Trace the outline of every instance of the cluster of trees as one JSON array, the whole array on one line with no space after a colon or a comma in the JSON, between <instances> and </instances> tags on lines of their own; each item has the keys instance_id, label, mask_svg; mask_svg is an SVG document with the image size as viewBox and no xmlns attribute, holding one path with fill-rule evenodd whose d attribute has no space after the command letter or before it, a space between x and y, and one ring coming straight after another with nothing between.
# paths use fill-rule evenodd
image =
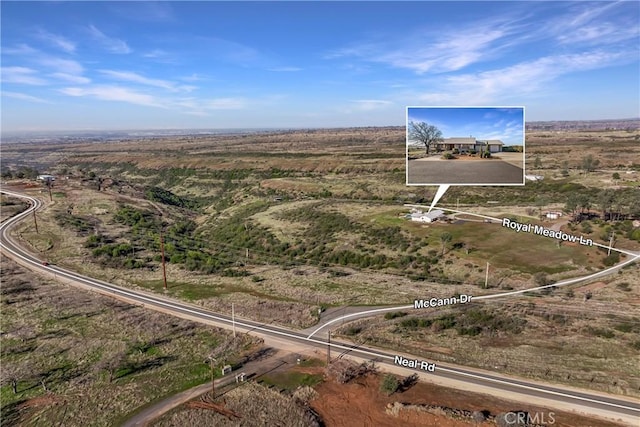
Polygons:
<instances>
[{"instance_id":1,"label":"cluster of trees","mask_svg":"<svg viewBox=\"0 0 640 427\"><path fill-rule=\"evenodd\" d=\"M566 200L565 209L575 217L580 213L588 212L592 208L598 208L602 214L601 219L606 220L616 220L625 219L631 217L635 218L640 217L640 194L637 190L629 188L616 190L610 189L604 189L597 193L589 192L573 192L568 194Z\"/></svg>"},{"instance_id":2,"label":"cluster of trees","mask_svg":"<svg viewBox=\"0 0 640 427\"><path fill-rule=\"evenodd\" d=\"M464 310L455 315L451 314L446 314L433 318L425 318L411 317L403 318L398 324L395 332L401 333L407 329L415 330L421 328L430 328L435 331L440 331L450 329L455 329L459 335L464 335L475 336L481 334L487 334L491 335L500 332L515 334L521 333L527 322L523 319L516 317L482 309L476 308Z\"/></svg>"},{"instance_id":3,"label":"cluster of trees","mask_svg":"<svg viewBox=\"0 0 640 427\"><path fill-rule=\"evenodd\" d=\"M438 257L434 254L428 257L414 253L419 249L428 244L426 240L403 232L399 226L375 227L367 227L360 223L356 222L339 212L326 212L313 207L306 207L299 209L285 212L280 215L281 219L307 223L307 227L302 238L291 244L284 254L293 259L300 257L320 263L333 264L364 268L383 268L410 269L422 272L429 269L429 265L438 262ZM355 245L353 249L337 249L335 234L346 233L362 235L361 242ZM395 257L390 257L382 253L376 248L389 249L405 253ZM451 238L450 234L446 233L449 238L443 245L447 245Z\"/></svg>"},{"instance_id":4,"label":"cluster of trees","mask_svg":"<svg viewBox=\"0 0 640 427\"><path fill-rule=\"evenodd\" d=\"M145 191L145 197L149 200L154 201L168 205L180 207L185 208L193 209L198 207L198 203L193 200L183 197L177 195L169 191L159 187L148 187Z\"/></svg>"},{"instance_id":5,"label":"cluster of trees","mask_svg":"<svg viewBox=\"0 0 640 427\"><path fill-rule=\"evenodd\" d=\"M0 173L0 176L4 179L36 179L39 174L38 170L34 168L26 166L20 166L14 169L10 167L3 167Z\"/></svg>"}]
</instances>

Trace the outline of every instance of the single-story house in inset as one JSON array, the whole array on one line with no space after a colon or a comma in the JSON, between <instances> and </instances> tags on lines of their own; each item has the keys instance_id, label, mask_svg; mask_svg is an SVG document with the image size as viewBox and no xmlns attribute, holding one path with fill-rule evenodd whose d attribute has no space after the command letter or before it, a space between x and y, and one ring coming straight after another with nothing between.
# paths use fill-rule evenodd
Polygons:
<instances>
[{"instance_id":1,"label":"single-story house in inset","mask_svg":"<svg viewBox=\"0 0 640 427\"><path fill-rule=\"evenodd\" d=\"M418 211L411 213L410 217L412 221L421 222L426 222L428 223L436 221L440 217L444 216L444 212L441 210L433 210L430 212L426 213Z\"/></svg>"},{"instance_id":2,"label":"single-story house in inset","mask_svg":"<svg viewBox=\"0 0 640 427\"><path fill-rule=\"evenodd\" d=\"M449 150L458 149L460 153L472 151L480 152L484 151L488 148L491 153L502 151L503 142L499 140L478 140L473 137L454 137L450 138L446 138L437 144L437 150Z\"/></svg>"}]
</instances>

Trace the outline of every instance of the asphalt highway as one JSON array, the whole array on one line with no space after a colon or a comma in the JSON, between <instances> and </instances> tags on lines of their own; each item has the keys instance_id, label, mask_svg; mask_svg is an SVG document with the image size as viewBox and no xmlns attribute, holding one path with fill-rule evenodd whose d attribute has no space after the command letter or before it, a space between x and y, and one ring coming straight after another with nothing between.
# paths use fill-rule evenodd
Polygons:
<instances>
[{"instance_id":1,"label":"asphalt highway","mask_svg":"<svg viewBox=\"0 0 640 427\"><path fill-rule=\"evenodd\" d=\"M243 319L234 321L230 316L208 311L198 307L161 296L131 290L102 281L87 277L55 265L43 265L43 260L23 249L10 237L10 230L15 224L31 215L33 210L41 207L42 202L36 198L2 189L3 193L28 200L31 204L29 209L5 221L0 227L0 248L2 253L29 269L56 279L61 282L90 289L131 303L198 321L240 331L253 333L257 335L274 337L301 346L326 348L327 342L309 336L305 333ZM509 393L525 394L573 406L580 412L585 412L585 408L593 410L593 415L601 411L617 414L621 420L632 420L640 421L640 401L592 392L542 384L525 380L509 378L499 375L450 365L438 363L434 372L429 372L428 376L459 381L496 389ZM414 356L389 352L366 346L358 346L344 342L331 342L331 350L335 356L342 353L362 359L375 360L379 363L394 365L395 355L401 355L409 359L415 359Z\"/></svg>"}]
</instances>

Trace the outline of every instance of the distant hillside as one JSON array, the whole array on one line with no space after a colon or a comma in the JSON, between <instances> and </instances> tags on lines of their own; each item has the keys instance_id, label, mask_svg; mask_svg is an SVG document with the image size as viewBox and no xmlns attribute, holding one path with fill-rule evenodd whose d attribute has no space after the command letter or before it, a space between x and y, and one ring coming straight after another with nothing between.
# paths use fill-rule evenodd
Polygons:
<instances>
[{"instance_id":1,"label":"distant hillside","mask_svg":"<svg viewBox=\"0 0 640 427\"><path fill-rule=\"evenodd\" d=\"M635 131L640 130L640 119L618 119L614 120L600 120L578 121L544 121L526 122L525 127L526 131L547 130L577 130L575 131L584 130L595 131L624 130Z\"/></svg>"}]
</instances>

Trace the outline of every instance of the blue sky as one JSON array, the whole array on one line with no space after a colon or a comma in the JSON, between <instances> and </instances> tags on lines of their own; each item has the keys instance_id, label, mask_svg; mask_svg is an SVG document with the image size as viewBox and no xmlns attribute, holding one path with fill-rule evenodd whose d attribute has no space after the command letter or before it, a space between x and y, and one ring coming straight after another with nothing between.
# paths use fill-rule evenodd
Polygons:
<instances>
[{"instance_id":1,"label":"blue sky","mask_svg":"<svg viewBox=\"0 0 640 427\"><path fill-rule=\"evenodd\" d=\"M522 145L524 141L524 109L520 107L473 107L438 108L411 107L407 108L407 124L411 122L425 122L438 128L442 133L443 138L458 137L468 137L472 136L480 140L493 139L501 140L506 145Z\"/></svg>"},{"instance_id":2,"label":"blue sky","mask_svg":"<svg viewBox=\"0 0 640 427\"><path fill-rule=\"evenodd\" d=\"M407 106L472 105L525 105L528 120L562 120L640 117L640 75L639 3L634 1L610 2L346 2L237 2L1 2L2 94L2 130L287 127L318 127L404 125Z\"/></svg>"}]
</instances>

